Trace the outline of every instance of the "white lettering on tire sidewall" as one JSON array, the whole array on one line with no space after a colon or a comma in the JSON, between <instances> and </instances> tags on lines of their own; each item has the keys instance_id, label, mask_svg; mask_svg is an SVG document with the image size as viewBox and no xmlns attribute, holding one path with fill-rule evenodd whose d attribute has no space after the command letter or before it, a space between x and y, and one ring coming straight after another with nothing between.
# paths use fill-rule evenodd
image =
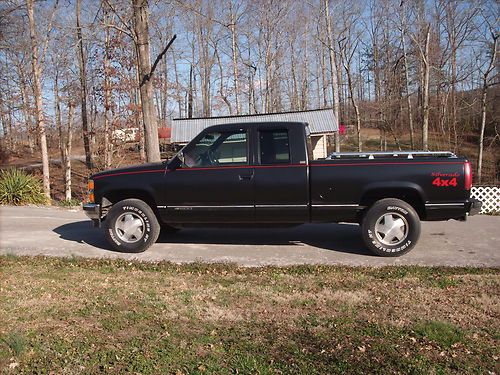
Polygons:
<instances>
[{"instance_id":1,"label":"white lettering on tire sidewall","mask_svg":"<svg viewBox=\"0 0 500 375\"><path fill-rule=\"evenodd\" d=\"M388 211L395 211L403 213L404 215L408 215L409 213L408 211L398 206L389 206L385 209Z\"/></svg>"},{"instance_id":2,"label":"white lettering on tire sidewall","mask_svg":"<svg viewBox=\"0 0 500 375\"><path fill-rule=\"evenodd\" d=\"M405 250L412 245L412 240L408 239L405 243L399 246L394 248L386 247L377 240L372 230L368 228L368 236L373 246L379 250L388 253L397 253ZM393 211L400 212L406 216L410 213L406 210L398 206L387 206L386 209L388 211ZM409 229L411 230L411 226ZM408 235L409 237L409 232Z\"/></svg>"},{"instance_id":3,"label":"white lettering on tire sidewall","mask_svg":"<svg viewBox=\"0 0 500 375\"><path fill-rule=\"evenodd\" d=\"M150 237L151 227L150 221L148 217L144 212L144 211L134 206L123 206L121 211L128 212L133 212L139 215L140 215L144 222L145 226L145 231L142 240L142 242L146 243ZM125 245L119 241L116 237L114 231L114 229L110 228L108 229L111 239L119 246Z\"/></svg>"}]
</instances>

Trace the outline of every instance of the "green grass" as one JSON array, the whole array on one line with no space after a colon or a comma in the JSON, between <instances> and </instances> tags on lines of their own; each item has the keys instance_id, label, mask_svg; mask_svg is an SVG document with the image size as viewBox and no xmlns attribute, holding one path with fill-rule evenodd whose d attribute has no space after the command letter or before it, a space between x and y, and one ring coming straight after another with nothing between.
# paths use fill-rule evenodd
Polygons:
<instances>
[{"instance_id":1,"label":"green grass","mask_svg":"<svg viewBox=\"0 0 500 375\"><path fill-rule=\"evenodd\" d=\"M363 268L315 266L244 268L229 264L193 264L147 263L119 260L86 260L75 258L55 258L0 256L0 373L9 371L9 364L17 363L17 373L55 373L228 374L291 374L484 373L495 371L499 327L498 314L500 279L498 269L403 267Z\"/></svg>"},{"instance_id":2,"label":"green grass","mask_svg":"<svg viewBox=\"0 0 500 375\"><path fill-rule=\"evenodd\" d=\"M447 322L437 321L430 321L417 324L414 329L415 333L419 336L427 339L436 343L442 347L446 347L448 348L454 345L463 341L465 336L463 331L459 328L452 324Z\"/></svg>"},{"instance_id":3,"label":"green grass","mask_svg":"<svg viewBox=\"0 0 500 375\"><path fill-rule=\"evenodd\" d=\"M11 332L0 338L0 341L9 348L12 353L13 354L18 356L19 355L25 350L26 344L26 340L24 336L18 332Z\"/></svg>"},{"instance_id":4,"label":"green grass","mask_svg":"<svg viewBox=\"0 0 500 375\"><path fill-rule=\"evenodd\" d=\"M62 200L57 202L58 205L62 207L75 207L80 205L81 203L81 201L77 199L72 199L68 200Z\"/></svg>"}]
</instances>

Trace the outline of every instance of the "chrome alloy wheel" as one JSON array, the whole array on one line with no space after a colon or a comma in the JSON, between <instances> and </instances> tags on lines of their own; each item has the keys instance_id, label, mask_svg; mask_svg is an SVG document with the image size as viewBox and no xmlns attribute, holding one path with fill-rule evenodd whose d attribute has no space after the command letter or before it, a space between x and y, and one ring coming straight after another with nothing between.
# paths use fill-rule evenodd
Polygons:
<instances>
[{"instance_id":1,"label":"chrome alloy wheel","mask_svg":"<svg viewBox=\"0 0 500 375\"><path fill-rule=\"evenodd\" d=\"M119 216L115 223L115 232L119 239L125 242L130 243L134 243L142 239L145 229L145 225L144 221L140 216L136 214L131 212L127 212Z\"/></svg>"},{"instance_id":2,"label":"chrome alloy wheel","mask_svg":"<svg viewBox=\"0 0 500 375\"><path fill-rule=\"evenodd\" d=\"M375 227L375 233L377 238L382 244L390 246L394 246L399 244L405 240L408 235L409 226L407 221L402 215L393 212L382 215L377 221Z\"/></svg>"}]
</instances>

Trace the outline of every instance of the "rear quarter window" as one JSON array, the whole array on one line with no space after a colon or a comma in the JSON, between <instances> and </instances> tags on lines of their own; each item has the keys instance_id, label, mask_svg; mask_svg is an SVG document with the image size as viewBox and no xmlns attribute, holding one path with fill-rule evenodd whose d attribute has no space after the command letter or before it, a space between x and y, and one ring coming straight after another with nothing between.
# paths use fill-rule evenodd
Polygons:
<instances>
[{"instance_id":1,"label":"rear quarter window","mask_svg":"<svg viewBox=\"0 0 500 375\"><path fill-rule=\"evenodd\" d=\"M290 163L290 150L288 129L272 129L268 130L259 130L259 152L260 164L266 165L267 164L285 164Z\"/></svg>"}]
</instances>

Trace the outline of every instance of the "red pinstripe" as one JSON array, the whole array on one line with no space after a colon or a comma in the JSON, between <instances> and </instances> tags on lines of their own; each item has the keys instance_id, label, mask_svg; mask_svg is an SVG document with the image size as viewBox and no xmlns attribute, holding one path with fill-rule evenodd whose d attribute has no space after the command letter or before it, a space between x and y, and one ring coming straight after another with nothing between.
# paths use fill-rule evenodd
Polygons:
<instances>
[{"instance_id":1,"label":"red pinstripe","mask_svg":"<svg viewBox=\"0 0 500 375\"><path fill-rule=\"evenodd\" d=\"M267 165L243 166L230 166L208 167L180 169L175 171L192 171L211 170L234 169L259 169L278 168L301 167L332 167L355 166L370 166L393 165L424 165L449 164L453 165L460 164L464 164L464 162L374 162L370 163L348 163L316 164L307 165L303 164L293 164L273 165L265 166ZM94 179L122 175L149 173L165 173L169 171L165 169L159 170L152 170L134 171L113 173L94 177Z\"/></svg>"}]
</instances>

